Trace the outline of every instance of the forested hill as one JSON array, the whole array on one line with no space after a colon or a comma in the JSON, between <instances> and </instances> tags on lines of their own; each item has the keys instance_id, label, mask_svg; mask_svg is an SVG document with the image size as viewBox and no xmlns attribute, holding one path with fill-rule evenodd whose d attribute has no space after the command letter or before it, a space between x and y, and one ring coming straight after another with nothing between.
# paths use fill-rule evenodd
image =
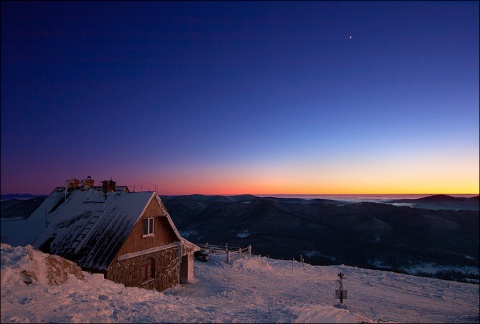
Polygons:
<instances>
[{"instance_id":1,"label":"forested hill","mask_svg":"<svg viewBox=\"0 0 480 324\"><path fill-rule=\"evenodd\" d=\"M439 271L439 275L448 278L456 276L448 273L453 271L466 272L479 267L479 212L470 210L439 210L415 208L376 203L360 203L339 205L332 201L276 198L264 198L246 195L229 197L194 195L190 196L163 196L162 199L178 229L185 238L196 243L225 244L240 246L252 245L254 253L281 259L299 259L301 254L305 261L320 265L341 264L370 268L379 268L411 273L430 272L424 268L432 264Z\"/></svg>"}]
</instances>

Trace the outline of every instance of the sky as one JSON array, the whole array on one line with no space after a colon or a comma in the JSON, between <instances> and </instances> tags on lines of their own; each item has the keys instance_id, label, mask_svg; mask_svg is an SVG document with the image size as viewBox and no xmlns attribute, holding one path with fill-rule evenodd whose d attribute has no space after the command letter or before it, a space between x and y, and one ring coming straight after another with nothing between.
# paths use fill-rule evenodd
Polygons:
<instances>
[{"instance_id":1,"label":"sky","mask_svg":"<svg viewBox=\"0 0 480 324\"><path fill-rule=\"evenodd\" d=\"M476 194L479 190L479 2L153 2L19 2L1 1L1 193L47 194L70 178L83 179L90 175L98 186L102 180L111 179L131 190L156 190L160 194L420 194L426 193Z\"/></svg>"}]
</instances>

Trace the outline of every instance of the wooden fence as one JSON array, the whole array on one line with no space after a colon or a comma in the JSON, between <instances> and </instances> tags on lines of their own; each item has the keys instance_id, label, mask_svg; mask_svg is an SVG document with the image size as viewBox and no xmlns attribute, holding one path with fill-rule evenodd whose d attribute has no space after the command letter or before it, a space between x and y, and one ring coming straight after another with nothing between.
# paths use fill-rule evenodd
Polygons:
<instances>
[{"instance_id":1,"label":"wooden fence","mask_svg":"<svg viewBox=\"0 0 480 324\"><path fill-rule=\"evenodd\" d=\"M245 255L247 255L251 256L251 245L250 245L245 248L230 246L227 244L223 246L224 245L211 245L207 244L197 244L200 248L205 250L212 254L214 254L217 252L225 252L227 255L226 263L230 263L232 259L232 257L236 256L241 257Z\"/></svg>"}]
</instances>

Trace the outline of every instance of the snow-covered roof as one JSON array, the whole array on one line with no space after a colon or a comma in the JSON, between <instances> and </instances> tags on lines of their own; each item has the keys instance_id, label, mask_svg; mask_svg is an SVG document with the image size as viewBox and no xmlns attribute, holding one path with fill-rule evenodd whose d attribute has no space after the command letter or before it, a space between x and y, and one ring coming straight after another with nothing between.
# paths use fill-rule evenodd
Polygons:
<instances>
[{"instance_id":1,"label":"snow-covered roof","mask_svg":"<svg viewBox=\"0 0 480 324\"><path fill-rule=\"evenodd\" d=\"M188 255L200 250L200 247L187 240L182 237L181 239L182 245L182 256Z\"/></svg>"},{"instance_id":2,"label":"snow-covered roof","mask_svg":"<svg viewBox=\"0 0 480 324\"><path fill-rule=\"evenodd\" d=\"M35 248L43 249L51 254L57 254L73 260L83 268L92 269L107 270L109 265L128 236L149 202L154 197L158 197L155 192L109 192L105 193L97 190L72 190L65 202L49 215L51 221L49 225L33 244ZM164 215L168 215L164 209Z\"/></svg>"}]
</instances>

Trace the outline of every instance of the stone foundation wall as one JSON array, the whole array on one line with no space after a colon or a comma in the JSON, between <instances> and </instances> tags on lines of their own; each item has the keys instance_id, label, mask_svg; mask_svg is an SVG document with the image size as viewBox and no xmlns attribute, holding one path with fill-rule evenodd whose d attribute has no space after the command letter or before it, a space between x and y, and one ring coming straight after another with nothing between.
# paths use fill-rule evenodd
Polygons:
<instances>
[{"instance_id":1,"label":"stone foundation wall","mask_svg":"<svg viewBox=\"0 0 480 324\"><path fill-rule=\"evenodd\" d=\"M127 287L138 287L148 289L154 289L158 291L162 291L166 289L174 286L180 282L180 264L178 254L179 247L175 247L168 249L135 257L119 261L114 261L110 266L106 276L106 279L123 284ZM154 274L153 279L145 281L142 276L143 265L148 262L148 259L154 259Z\"/></svg>"}]
</instances>

